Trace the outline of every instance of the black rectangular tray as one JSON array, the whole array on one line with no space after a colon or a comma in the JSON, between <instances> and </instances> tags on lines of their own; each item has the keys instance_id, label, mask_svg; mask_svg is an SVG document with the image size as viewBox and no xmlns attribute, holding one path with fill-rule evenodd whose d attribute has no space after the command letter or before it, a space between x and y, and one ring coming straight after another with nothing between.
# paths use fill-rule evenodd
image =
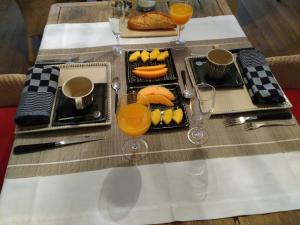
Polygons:
<instances>
[{"instance_id":1,"label":"black rectangular tray","mask_svg":"<svg viewBox=\"0 0 300 225\"><path fill-rule=\"evenodd\" d=\"M243 87L244 84L241 76L235 63L231 65L230 65L228 73L225 75L224 79L220 80L213 80L208 77L207 70L207 64L206 62L207 60L205 56L200 56L198 57L194 57L189 59L190 64L192 69L196 84L204 83L208 83L216 88L239 88Z\"/></svg>"},{"instance_id":2,"label":"black rectangular tray","mask_svg":"<svg viewBox=\"0 0 300 225\"><path fill-rule=\"evenodd\" d=\"M77 110L70 100L62 93L61 86L57 91L57 95L54 110L53 120L52 125L54 126L71 125L106 122L107 118L107 95L106 97L107 89L107 84L103 84L97 83L99 84L95 84L94 91L94 97L92 105L83 110ZM101 115L96 118L92 117L95 111L100 111ZM60 118L67 118L70 117L76 117L73 119L68 119L61 121Z\"/></svg>"},{"instance_id":3,"label":"black rectangular tray","mask_svg":"<svg viewBox=\"0 0 300 225\"><path fill-rule=\"evenodd\" d=\"M171 102L175 103L173 107L175 111L178 108L182 108L183 112L183 118L180 124L175 123L173 120L169 123L171 124L166 125L162 122L155 126L151 124L150 130L154 131L170 129L177 129L189 127L189 122L185 105L182 99L182 98L179 85L175 84L167 84L163 85L160 85L169 89L175 96L175 100ZM151 104L151 111L152 111L158 108L162 111L172 107L156 104ZM138 91L144 87L145 86L138 86L136 87L128 87L128 93L135 91Z\"/></svg>"},{"instance_id":4,"label":"black rectangular tray","mask_svg":"<svg viewBox=\"0 0 300 225\"><path fill-rule=\"evenodd\" d=\"M150 60L145 63L140 59L135 62L129 62L129 56L136 51L128 51L125 53L126 73L126 77L127 85L130 86L154 84L160 84L175 83L178 81L178 77L173 58L171 51L169 48L165 48L167 49L159 49L161 52L167 50L169 53L169 57L164 61L159 62L155 60L154 61L150 61ZM135 76L132 72L132 70L136 67L142 66L146 66L159 65L160 64L166 64L168 69L167 75L163 77L154 79L146 79ZM153 49L145 49L149 52L153 51L151 50Z\"/></svg>"}]
</instances>

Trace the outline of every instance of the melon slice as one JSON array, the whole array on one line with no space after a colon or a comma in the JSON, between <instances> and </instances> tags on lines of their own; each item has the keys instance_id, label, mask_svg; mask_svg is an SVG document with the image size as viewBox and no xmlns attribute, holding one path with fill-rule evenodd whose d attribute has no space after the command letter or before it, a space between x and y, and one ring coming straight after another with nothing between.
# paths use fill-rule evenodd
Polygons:
<instances>
[{"instance_id":1,"label":"melon slice","mask_svg":"<svg viewBox=\"0 0 300 225\"><path fill-rule=\"evenodd\" d=\"M154 94L162 95L166 97L170 100L173 101L175 98L174 94L168 89L162 86L148 86L144 88L139 91L139 92L137 93L145 96L149 95Z\"/></svg>"},{"instance_id":2,"label":"melon slice","mask_svg":"<svg viewBox=\"0 0 300 225\"><path fill-rule=\"evenodd\" d=\"M173 102L163 95L157 94L152 94L148 95L144 95L146 98L147 99L139 97L141 95L138 95L137 100L138 103L142 104L147 105L147 102L146 102L148 99L148 103L153 104L159 104L169 106L174 106Z\"/></svg>"}]
</instances>

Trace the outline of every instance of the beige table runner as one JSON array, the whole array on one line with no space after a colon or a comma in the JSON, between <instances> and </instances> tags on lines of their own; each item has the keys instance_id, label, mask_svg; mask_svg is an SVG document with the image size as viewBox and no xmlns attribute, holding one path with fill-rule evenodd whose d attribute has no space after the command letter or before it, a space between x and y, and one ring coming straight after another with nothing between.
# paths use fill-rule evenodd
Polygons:
<instances>
[{"instance_id":1,"label":"beige table runner","mask_svg":"<svg viewBox=\"0 0 300 225\"><path fill-rule=\"evenodd\" d=\"M243 130L243 126L238 126L225 128L223 124L223 116L219 116L212 119L208 122L208 131L211 136L207 144L201 147L201 151L196 147L189 143L186 137L187 129L164 132L152 132L144 136L149 145L150 150L146 158L138 163L141 164L147 164L187 160L203 158L202 150L206 157L210 158L269 153L289 151L297 149L299 145L299 139L300 134L298 126L288 127L280 127L264 128L257 130L247 132ZM126 139L117 128L115 122L115 118L113 115L111 128L96 128L40 134L38 139L33 135L26 135L18 136L14 145L23 144L36 143L40 141L59 140L64 136L71 136L85 134L91 134L104 135L108 138L104 141L89 143L43 152L33 154L28 157L28 155L12 155L7 173L7 178L26 177L44 175L53 175L93 170L117 166L127 161L121 151L122 142ZM121 93L126 93L125 70L125 61L124 57L115 57L108 48L95 47L97 48L79 49L55 50L41 50L39 55L38 60L59 58L60 59L77 56L79 57L79 61L83 60L100 61L109 61L112 66L112 76L120 76L122 83ZM192 53L191 51L204 54L216 44L226 48L232 49L251 46L244 37L235 39L216 40L193 42L188 43L188 48L180 52L172 51L177 71L185 68L184 58ZM142 47L133 45L125 47L132 49ZM150 44L144 47L157 47ZM167 45L159 45L158 47L164 47ZM181 77L179 81L181 86Z\"/></svg>"}]
</instances>

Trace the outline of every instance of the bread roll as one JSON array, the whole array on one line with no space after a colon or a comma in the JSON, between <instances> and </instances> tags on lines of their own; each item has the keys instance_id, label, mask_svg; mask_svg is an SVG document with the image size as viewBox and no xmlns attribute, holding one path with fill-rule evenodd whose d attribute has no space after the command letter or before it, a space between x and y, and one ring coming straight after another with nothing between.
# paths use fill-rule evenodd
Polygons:
<instances>
[{"instance_id":1,"label":"bread roll","mask_svg":"<svg viewBox=\"0 0 300 225\"><path fill-rule=\"evenodd\" d=\"M149 12L144 14L132 17L128 20L128 27L129 29L138 30L149 30L168 29L172 29L176 27L176 26L168 15L160 12Z\"/></svg>"}]
</instances>

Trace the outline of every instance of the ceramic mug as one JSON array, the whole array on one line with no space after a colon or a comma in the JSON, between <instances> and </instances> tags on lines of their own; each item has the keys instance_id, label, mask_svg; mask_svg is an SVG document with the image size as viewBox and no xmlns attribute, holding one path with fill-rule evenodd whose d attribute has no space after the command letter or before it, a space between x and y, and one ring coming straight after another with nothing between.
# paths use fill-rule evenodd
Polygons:
<instances>
[{"instance_id":1,"label":"ceramic mug","mask_svg":"<svg viewBox=\"0 0 300 225\"><path fill-rule=\"evenodd\" d=\"M234 63L234 57L232 53L227 50L219 48L215 48L208 52L207 57L207 66L208 74L209 78L215 80L219 80L223 79L227 72L231 64Z\"/></svg>"},{"instance_id":2,"label":"ceramic mug","mask_svg":"<svg viewBox=\"0 0 300 225\"><path fill-rule=\"evenodd\" d=\"M77 110L82 110L89 106L93 103L94 88L94 84L93 83L89 78L81 76L76 76L65 81L62 87L62 91L65 96L72 101Z\"/></svg>"}]
</instances>

